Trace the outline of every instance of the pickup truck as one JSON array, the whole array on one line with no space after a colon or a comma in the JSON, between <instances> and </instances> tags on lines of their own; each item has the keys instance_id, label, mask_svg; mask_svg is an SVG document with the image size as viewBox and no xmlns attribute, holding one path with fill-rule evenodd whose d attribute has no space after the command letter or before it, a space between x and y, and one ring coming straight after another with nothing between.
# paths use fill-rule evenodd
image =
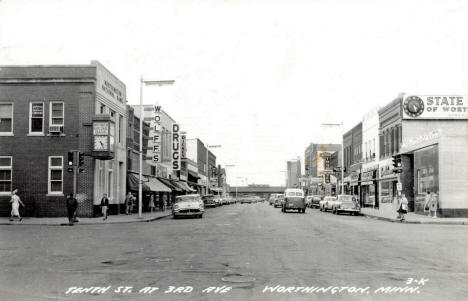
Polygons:
<instances>
[{"instance_id":1,"label":"pickup truck","mask_svg":"<svg viewBox=\"0 0 468 301\"><path fill-rule=\"evenodd\" d=\"M333 201L327 203L329 209L331 207L333 214L339 214L342 212L347 212L351 215L358 215L360 212L360 206L358 201L356 197L351 195L339 195L337 199L336 197Z\"/></svg>"}]
</instances>

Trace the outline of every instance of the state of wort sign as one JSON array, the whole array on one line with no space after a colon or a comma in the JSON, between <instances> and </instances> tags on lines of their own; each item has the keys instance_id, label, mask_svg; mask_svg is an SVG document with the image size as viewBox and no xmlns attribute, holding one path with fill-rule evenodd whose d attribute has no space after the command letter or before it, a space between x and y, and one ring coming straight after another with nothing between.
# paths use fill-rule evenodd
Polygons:
<instances>
[{"instance_id":1,"label":"state of wort sign","mask_svg":"<svg viewBox=\"0 0 468 301\"><path fill-rule=\"evenodd\" d=\"M180 142L179 125L173 122L172 127L172 157L171 155L172 161L172 166L173 170L180 170L181 165L180 146Z\"/></svg>"}]
</instances>

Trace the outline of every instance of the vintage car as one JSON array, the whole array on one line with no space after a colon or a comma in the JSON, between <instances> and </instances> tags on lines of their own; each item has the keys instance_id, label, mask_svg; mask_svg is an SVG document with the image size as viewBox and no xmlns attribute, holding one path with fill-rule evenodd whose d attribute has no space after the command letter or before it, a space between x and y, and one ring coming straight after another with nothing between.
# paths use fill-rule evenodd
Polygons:
<instances>
[{"instance_id":1,"label":"vintage car","mask_svg":"<svg viewBox=\"0 0 468 301\"><path fill-rule=\"evenodd\" d=\"M302 189L297 189L289 188L285 190L284 197L284 201L282 204L282 212L287 212L287 210L297 210L298 212L305 213L306 208L305 204L305 200L304 193Z\"/></svg>"},{"instance_id":2,"label":"vintage car","mask_svg":"<svg viewBox=\"0 0 468 301\"><path fill-rule=\"evenodd\" d=\"M332 210L333 207L332 206L333 202L336 201L336 197L334 196L325 196L319 203L319 207L320 211L324 211L326 212L328 210Z\"/></svg>"},{"instance_id":3,"label":"vintage car","mask_svg":"<svg viewBox=\"0 0 468 301\"><path fill-rule=\"evenodd\" d=\"M192 194L188 195L184 195L175 197L175 202L172 208L172 214L175 219L181 216L193 216L197 217L202 218L204 211L204 206L203 201L198 194Z\"/></svg>"},{"instance_id":4,"label":"vintage car","mask_svg":"<svg viewBox=\"0 0 468 301\"><path fill-rule=\"evenodd\" d=\"M202 196L203 204L204 202L204 207L215 207L217 206L217 202L215 200L213 195L211 194L206 195Z\"/></svg>"},{"instance_id":5,"label":"vintage car","mask_svg":"<svg viewBox=\"0 0 468 301\"><path fill-rule=\"evenodd\" d=\"M273 204L275 208L280 207L281 209L284 199L284 198L283 194L277 194L275 198L274 204Z\"/></svg>"},{"instance_id":6,"label":"vintage car","mask_svg":"<svg viewBox=\"0 0 468 301\"><path fill-rule=\"evenodd\" d=\"M322 197L318 195L315 195L311 196L311 199L309 205L310 208L319 208L319 204L322 199Z\"/></svg>"},{"instance_id":7,"label":"vintage car","mask_svg":"<svg viewBox=\"0 0 468 301\"><path fill-rule=\"evenodd\" d=\"M269 205L273 205L275 201L276 195L277 194L271 194L269 198Z\"/></svg>"},{"instance_id":8,"label":"vintage car","mask_svg":"<svg viewBox=\"0 0 468 301\"><path fill-rule=\"evenodd\" d=\"M333 202L331 204L333 214L339 214L342 212L347 212L351 214L349 215L358 215L360 212L360 206L358 200L355 196L349 195L339 195L337 199Z\"/></svg>"}]
</instances>

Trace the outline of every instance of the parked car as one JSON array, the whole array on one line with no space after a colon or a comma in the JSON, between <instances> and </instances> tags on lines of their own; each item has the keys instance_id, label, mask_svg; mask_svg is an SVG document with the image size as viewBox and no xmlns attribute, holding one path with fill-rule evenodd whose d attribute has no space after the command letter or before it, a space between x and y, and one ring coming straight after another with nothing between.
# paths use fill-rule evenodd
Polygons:
<instances>
[{"instance_id":1,"label":"parked car","mask_svg":"<svg viewBox=\"0 0 468 301\"><path fill-rule=\"evenodd\" d=\"M184 195L175 197L175 202L172 208L172 214L175 219L181 216L195 216L199 218L202 218L204 211L204 204L202 198L197 194L192 194L188 195Z\"/></svg>"},{"instance_id":2,"label":"parked car","mask_svg":"<svg viewBox=\"0 0 468 301\"><path fill-rule=\"evenodd\" d=\"M217 205L216 201L214 200L214 196L211 194L206 195L202 196L203 204L204 202L204 207L216 207Z\"/></svg>"},{"instance_id":3,"label":"parked car","mask_svg":"<svg viewBox=\"0 0 468 301\"><path fill-rule=\"evenodd\" d=\"M332 205L336 198L335 196L325 196L319 203L319 207L320 211L324 211L326 212L328 210L332 210Z\"/></svg>"},{"instance_id":4,"label":"parked car","mask_svg":"<svg viewBox=\"0 0 468 301\"><path fill-rule=\"evenodd\" d=\"M360 212L360 206L358 201L356 197L351 195L339 195L337 199L333 202L331 204L333 214L339 214L342 212L347 212L351 214L349 215L358 215Z\"/></svg>"},{"instance_id":5,"label":"parked car","mask_svg":"<svg viewBox=\"0 0 468 301\"><path fill-rule=\"evenodd\" d=\"M298 212L305 213L306 208L305 203L305 198L304 193L302 189L297 189L289 188L285 190L284 197L284 201L282 204L282 212L286 212L288 210L297 210Z\"/></svg>"},{"instance_id":6,"label":"parked car","mask_svg":"<svg viewBox=\"0 0 468 301\"><path fill-rule=\"evenodd\" d=\"M277 194L271 194L269 198L269 205L273 205L275 201L276 195Z\"/></svg>"}]
</instances>

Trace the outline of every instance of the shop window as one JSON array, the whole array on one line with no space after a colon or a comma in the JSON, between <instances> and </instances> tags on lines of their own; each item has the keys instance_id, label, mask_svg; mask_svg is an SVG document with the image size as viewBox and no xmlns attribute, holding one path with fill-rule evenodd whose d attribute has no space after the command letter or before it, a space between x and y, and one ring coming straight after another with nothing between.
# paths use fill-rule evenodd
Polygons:
<instances>
[{"instance_id":1,"label":"shop window","mask_svg":"<svg viewBox=\"0 0 468 301\"><path fill-rule=\"evenodd\" d=\"M49 156L48 161L48 194L63 194L63 156Z\"/></svg>"},{"instance_id":2,"label":"shop window","mask_svg":"<svg viewBox=\"0 0 468 301\"><path fill-rule=\"evenodd\" d=\"M0 156L0 194L10 194L12 190L12 157L10 156Z\"/></svg>"},{"instance_id":3,"label":"shop window","mask_svg":"<svg viewBox=\"0 0 468 301\"><path fill-rule=\"evenodd\" d=\"M44 103L42 102L31 102L30 105L30 124L29 133L32 134L43 134L44 126Z\"/></svg>"},{"instance_id":4,"label":"shop window","mask_svg":"<svg viewBox=\"0 0 468 301\"><path fill-rule=\"evenodd\" d=\"M13 104L11 103L0 103L0 135L5 134L13 134Z\"/></svg>"}]
</instances>

